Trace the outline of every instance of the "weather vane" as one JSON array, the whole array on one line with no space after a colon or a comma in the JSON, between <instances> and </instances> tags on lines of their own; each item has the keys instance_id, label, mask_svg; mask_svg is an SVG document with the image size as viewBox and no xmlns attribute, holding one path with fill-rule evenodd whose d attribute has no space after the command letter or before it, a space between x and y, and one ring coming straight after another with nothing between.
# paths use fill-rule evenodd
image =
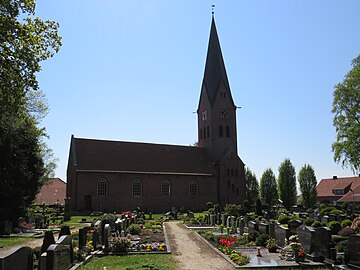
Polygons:
<instances>
[{"instance_id":1,"label":"weather vane","mask_svg":"<svg viewBox=\"0 0 360 270\"><path fill-rule=\"evenodd\" d=\"M215 5L214 3L212 6L212 15L214 15Z\"/></svg>"}]
</instances>

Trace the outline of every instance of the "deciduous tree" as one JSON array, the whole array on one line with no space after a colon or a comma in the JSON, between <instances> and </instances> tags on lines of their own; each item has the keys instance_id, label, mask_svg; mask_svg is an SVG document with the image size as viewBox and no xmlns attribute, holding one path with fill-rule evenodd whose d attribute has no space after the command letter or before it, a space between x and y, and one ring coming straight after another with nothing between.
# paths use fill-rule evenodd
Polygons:
<instances>
[{"instance_id":1,"label":"deciduous tree","mask_svg":"<svg viewBox=\"0 0 360 270\"><path fill-rule=\"evenodd\" d=\"M340 83L336 85L333 94L333 102L332 113L334 113L333 124L335 126L337 135L336 142L332 143L332 148L334 155L334 161L341 164L345 167L350 167L354 173L360 173L360 55L351 62L353 67L345 76L344 80Z\"/></svg>"},{"instance_id":2,"label":"deciduous tree","mask_svg":"<svg viewBox=\"0 0 360 270\"><path fill-rule=\"evenodd\" d=\"M317 192L316 188L317 182L314 170L311 165L305 164L301 169L298 176L298 180L300 188L300 190L302 194L302 205L306 207L307 208L311 208L316 204L317 200Z\"/></svg>"},{"instance_id":3,"label":"deciduous tree","mask_svg":"<svg viewBox=\"0 0 360 270\"><path fill-rule=\"evenodd\" d=\"M275 205L276 204L277 204L278 199L278 195L277 184L275 176L271 168L267 168L263 173L260 182L260 192L261 200L270 207Z\"/></svg>"},{"instance_id":4,"label":"deciduous tree","mask_svg":"<svg viewBox=\"0 0 360 270\"><path fill-rule=\"evenodd\" d=\"M296 176L295 169L290 160L291 159L285 159L285 161L281 164L279 168L278 185L279 197L283 202L284 207L288 210L290 210L291 206L296 205L297 199L296 180Z\"/></svg>"},{"instance_id":5,"label":"deciduous tree","mask_svg":"<svg viewBox=\"0 0 360 270\"><path fill-rule=\"evenodd\" d=\"M248 168L245 169L246 190L246 198L250 206L254 206L256 202L256 201L259 197L259 184L255 174Z\"/></svg>"},{"instance_id":6,"label":"deciduous tree","mask_svg":"<svg viewBox=\"0 0 360 270\"><path fill-rule=\"evenodd\" d=\"M3 0L0 5L0 208L6 208L12 216L16 218L20 211L25 209L34 199L39 189L53 166L53 159L51 159L51 153L42 140L46 134L44 128L39 127L41 118L47 114L47 107L37 81L36 75L41 69L40 62L54 55L60 49L61 40L58 34L58 23L51 21L43 21L35 16L35 0Z\"/></svg>"}]
</instances>

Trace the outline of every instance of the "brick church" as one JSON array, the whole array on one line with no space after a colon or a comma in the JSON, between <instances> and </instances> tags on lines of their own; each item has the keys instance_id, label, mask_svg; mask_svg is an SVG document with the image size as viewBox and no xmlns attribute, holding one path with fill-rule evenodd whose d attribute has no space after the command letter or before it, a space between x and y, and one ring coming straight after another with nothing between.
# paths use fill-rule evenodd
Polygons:
<instances>
[{"instance_id":1,"label":"brick church","mask_svg":"<svg viewBox=\"0 0 360 270\"><path fill-rule=\"evenodd\" d=\"M67 196L72 211L119 211L132 210L139 206L144 210L155 212L162 212L167 211L173 207L196 211L206 208L206 202L218 203L223 207L228 203L241 204L245 197L245 186L244 165L237 152L236 107L233 100L227 75L215 23L213 16L212 21L204 74L197 113L198 117L198 146L187 146L90 139L71 137L70 149L67 172Z\"/></svg>"}]
</instances>

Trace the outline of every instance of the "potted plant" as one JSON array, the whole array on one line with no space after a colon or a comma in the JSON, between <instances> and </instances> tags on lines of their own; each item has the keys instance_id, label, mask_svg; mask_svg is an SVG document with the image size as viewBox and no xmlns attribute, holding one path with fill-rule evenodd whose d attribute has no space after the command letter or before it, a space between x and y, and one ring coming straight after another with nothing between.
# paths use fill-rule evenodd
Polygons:
<instances>
[{"instance_id":1,"label":"potted plant","mask_svg":"<svg viewBox=\"0 0 360 270\"><path fill-rule=\"evenodd\" d=\"M270 253L273 253L277 251L277 242L275 238L269 238L266 242L266 247Z\"/></svg>"}]
</instances>

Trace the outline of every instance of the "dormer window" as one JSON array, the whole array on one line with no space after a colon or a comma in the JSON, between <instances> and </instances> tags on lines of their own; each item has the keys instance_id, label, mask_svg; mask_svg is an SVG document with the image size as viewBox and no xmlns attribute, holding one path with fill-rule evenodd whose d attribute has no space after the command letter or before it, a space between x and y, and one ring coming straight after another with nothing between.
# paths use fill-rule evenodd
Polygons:
<instances>
[{"instance_id":1,"label":"dormer window","mask_svg":"<svg viewBox=\"0 0 360 270\"><path fill-rule=\"evenodd\" d=\"M345 193L344 189L333 189L332 192L334 195L344 195Z\"/></svg>"}]
</instances>

